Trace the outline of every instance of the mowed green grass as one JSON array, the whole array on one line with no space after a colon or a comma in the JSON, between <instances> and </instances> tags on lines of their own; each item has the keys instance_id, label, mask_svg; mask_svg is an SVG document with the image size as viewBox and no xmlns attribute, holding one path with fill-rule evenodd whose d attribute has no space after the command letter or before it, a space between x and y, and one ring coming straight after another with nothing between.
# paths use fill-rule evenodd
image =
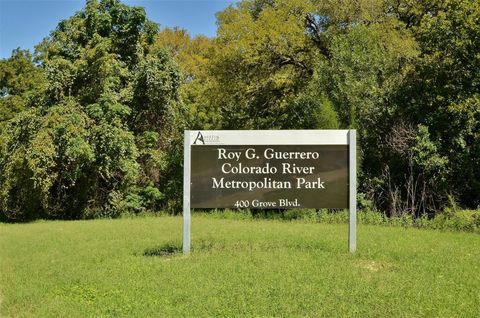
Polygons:
<instances>
[{"instance_id":1,"label":"mowed green grass","mask_svg":"<svg viewBox=\"0 0 480 318\"><path fill-rule=\"evenodd\" d=\"M185 257L180 255L144 256L144 251L150 251L181 242L182 222L181 217L153 217L111 220L42 222L29 224L0 224L0 317L92 317L241 316L412 317L480 317L480 238L479 234L457 233L372 226L358 226L358 252L351 256L347 251L347 225L311 224L297 222L221 220L194 215L192 225L192 255Z\"/></svg>"}]
</instances>

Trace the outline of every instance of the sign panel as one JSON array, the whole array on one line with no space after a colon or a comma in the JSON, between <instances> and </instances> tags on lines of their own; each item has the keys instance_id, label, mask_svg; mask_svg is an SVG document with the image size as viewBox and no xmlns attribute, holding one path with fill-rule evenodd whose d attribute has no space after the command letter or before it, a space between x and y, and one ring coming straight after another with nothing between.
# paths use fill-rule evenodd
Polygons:
<instances>
[{"instance_id":1,"label":"sign panel","mask_svg":"<svg viewBox=\"0 0 480 318\"><path fill-rule=\"evenodd\" d=\"M285 208L348 208L348 145L201 145L197 144L191 146L191 208L256 208L260 209Z\"/></svg>"}]
</instances>

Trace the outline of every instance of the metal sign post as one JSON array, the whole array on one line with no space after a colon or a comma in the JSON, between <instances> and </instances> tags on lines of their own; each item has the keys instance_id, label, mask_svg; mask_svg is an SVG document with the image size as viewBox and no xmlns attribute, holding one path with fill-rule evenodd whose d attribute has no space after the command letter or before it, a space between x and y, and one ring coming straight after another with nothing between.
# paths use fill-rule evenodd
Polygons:
<instances>
[{"instance_id":1,"label":"metal sign post","mask_svg":"<svg viewBox=\"0 0 480 318\"><path fill-rule=\"evenodd\" d=\"M234 131L218 130L216 131L185 131L184 148L183 236L183 254L190 253L191 231L191 208L243 208L266 209L315 208L330 208L349 209L349 225L348 246L351 253L356 251L356 130L270 130L256 131L250 130Z\"/></svg>"},{"instance_id":2,"label":"metal sign post","mask_svg":"<svg viewBox=\"0 0 480 318\"><path fill-rule=\"evenodd\" d=\"M357 211L357 201L356 194L357 196L356 181L356 130L349 130L349 170L349 251L353 254L356 250L356 233Z\"/></svg>"},{"instance_id":3,"label":"metal sign post","mask_svg":"<svg viewBox=\"0 0 480 318\"><path fill-rule=\"evenodd\" d=\"M190 231L191 221L190 198L190 180L191 164L190 141L190 131L184 131L184 166L183 195L183 254L189 254L190 250Z\"/></svg>"}]
</instances>

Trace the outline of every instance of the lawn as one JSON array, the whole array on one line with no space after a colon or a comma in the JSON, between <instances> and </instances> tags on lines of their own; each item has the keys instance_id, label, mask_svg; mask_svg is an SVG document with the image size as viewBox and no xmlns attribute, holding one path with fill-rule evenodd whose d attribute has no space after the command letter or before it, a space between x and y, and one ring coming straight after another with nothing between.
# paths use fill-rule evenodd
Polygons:
<instances>
[{"instance_id":1,"label":"lawn","mask_svg":"<svg viewBox=\"0 0 480 318\"><path fill-rule=\"evenodd\" d=\"M358 229L358 252L351 256L347 251L347 225L315 224L296 222L216 219L194 215L192 222L192 255L185 257L175 252L181 243L182 221L181 217L151 217L111 220L38 222L29 224L0 224L0 317L84 317L247 316L406 317L478 317L480 313L480 235L476 234L362 225Z\"/></svg>"}]
</instances>

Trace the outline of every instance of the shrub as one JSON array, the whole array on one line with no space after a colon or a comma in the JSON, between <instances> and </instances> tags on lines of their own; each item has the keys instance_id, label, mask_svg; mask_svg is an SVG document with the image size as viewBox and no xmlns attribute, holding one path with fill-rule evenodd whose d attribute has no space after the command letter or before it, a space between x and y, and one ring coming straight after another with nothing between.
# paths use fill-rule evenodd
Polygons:
<instances>
[{"instance_id":1,"label":"shrub","mask_svg":"<svg viewBox=\"0 0 480 318\"><path fill-rule=\"evenodd\" d=\"M281 213L281 219L290 221L291 220L301 220L317 222L317 213L315 209L289 209L291 210L286 210Z\"/></svg>"},{"instance_id":2,"label":"shrub","mask_svg":"<svg viewBox=\"0 0 480 318\"><path fill-rule=\"evenodd\" d=\"M387 221L389 225L405 227L412 227L414 223L414 218L409 214L405 213L400 216L390 217L392 218L387 219Z\"/></svg>"},{"instance_id":3,"label":"shrub","mask_svg":"<svg viewBox=\"0 0 480 318\"><path fill-rule=\"evenodd\" d=\"M467 231L471 232L475 231L476 227L476 219L478 219L479 211L471 211L466 210L460 211L455 212L453 216L445 221L445 226L446 228L458 231Z\"/></svg>"},{"instance_id":4,"label":"shrub","mask_svg":"<svg viewBox=\"0 0 480 318\"><path fill-rule=\"evenodd\" d=\"M336 224L343 223L347 223L349 219L348 211L347 210L335 211L330 211L326 209L320 209L318 213L318 218L319 222L324 223Z\"/></svg>"},{"instance_id":5,"label":"shrub","mask_svg":"<svg viewBox=\"0 0 480 318\"><path fill-rule=\"evenodd\" d=\"M370 209L366 209L364 210L360 210L357 215L358 221L358 223L364 224L375 225L381 225L386 223L386 221L385 216L378 212L374 211Z\"/></svg>"},{"instance_id":6,"label":"shrub","mask_svg":"<svg viewBox=\"0 0 480 318\"><path fill-rule=\"evenodd\" d=\"M452 214L445 213L437 214L434 218L430 218L425 214L418 218L414 218L410 214L405 213L397 217L388 217L380 212L369 209L357 211L357 224L405 227L411 227L451 231L459 231L476 232L480 233L480 210L459 210ZM207 215L214 218L239 220L252 219L266 219L286 221L291 221L298 220L313 223L344 224L349 223L349 210L343 210L338 211L325 209L316 210L312 209L272 210L254 210L244 209L240 210L222 209L215 209L204 211L194 211L200 215Z\"/></svg>"}]
</instances>

